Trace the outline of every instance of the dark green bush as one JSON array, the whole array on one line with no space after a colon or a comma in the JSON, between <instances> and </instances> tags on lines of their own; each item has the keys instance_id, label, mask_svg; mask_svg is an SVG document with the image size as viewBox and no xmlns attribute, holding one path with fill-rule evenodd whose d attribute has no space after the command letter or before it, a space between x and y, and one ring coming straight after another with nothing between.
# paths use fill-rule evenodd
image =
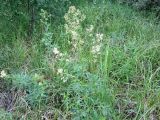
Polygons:
<instances>
[{"instance_id":1,"label":"dark green bush","mask_svg":"<svg viewBox=\"0 0 160 120\"><path fill-rule=\"evenodd\" d=\"M153 10L158 14L156 15L159 15L160 7L160 0L117 0L118 2L127 4L128 5L132 6L132 7L137 9L140 10L145 10L147 11L150 10L148 11Z\"/></svg>"}]
</instances>

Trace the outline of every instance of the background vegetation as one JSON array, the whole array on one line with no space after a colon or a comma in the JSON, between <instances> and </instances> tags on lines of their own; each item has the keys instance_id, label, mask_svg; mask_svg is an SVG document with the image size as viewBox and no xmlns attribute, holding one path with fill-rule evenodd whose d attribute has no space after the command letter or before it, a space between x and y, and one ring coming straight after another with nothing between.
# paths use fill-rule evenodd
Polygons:
<instances>
[{"instance_id":1,"label":"background vegetation","mask_svg":"<svg viewBox=\"0 0 160 120\"><path fill-rule=\"evenodd\" d=\"M158 21L159 1L142 0L140 1L136 0L120 1L112 0L108 1L102 0L22 0L2 0L0 6L0 84L0 118L4 120L68 120L72 119L79 120L159 120L160 118L160 52L160 25ZM132 9L129 5L138 8L139 11ZM122 5L118 3L127 3Z\"/></svg>"},{"instance_id":2,"label":"background vegetation","mask_svg":"<svg viewBox=\"0 0 160 120\"><path fill-rule=\"evenodd\" d=\"M158 0L119 0L116 2L124 3L131 6L136 9L141 10L145 10L146 12L153 11L154 11L154 12L158 18L160 14L160 1ZM153 15L153 12L152 13Z\"/></svg>"}]
</instances>

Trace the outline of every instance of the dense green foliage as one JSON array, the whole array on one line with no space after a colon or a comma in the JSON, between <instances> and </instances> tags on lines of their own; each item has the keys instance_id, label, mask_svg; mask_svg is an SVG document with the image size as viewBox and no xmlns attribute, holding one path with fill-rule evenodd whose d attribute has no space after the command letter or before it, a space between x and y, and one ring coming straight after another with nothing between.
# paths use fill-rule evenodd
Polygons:
<instances>
[{"instance_id":1,"label":"dense green foliage","mask_svg":"<svg viewBox=\"0 0 160 120\"><path fill-rule=\"evenodd\" d=\"M135 8L139 10L146 10L147 12L150 11L154 11L158 17L160 16L159 12L160 14L160 1L158 0L117 0L118 2L127 4L131 6L133 6L133 8Z\"/></svg>"},{"instance_id":2,"label":"dense green foliage","mask_svg":"<svg viewBox=\"0 0 160 120\"><path fill-rule=\"evenodd\" d=\"M116 120L150 120L159 120L160 108L159 104L160 96L160 23L157 23L155 16L144 17L142 13L135 11L128 6L119 4L113 1L97 0L3 0L0 5L0 84L0 119L7 120L15 120L19 119L30 120ZM147 6L154 6L158 9L157 3L149 0L142 0L141 4L145 5L148 10ZM132 0L128 0L127 3L139 5L140 1Z\"/></svg>"}]
</instances>

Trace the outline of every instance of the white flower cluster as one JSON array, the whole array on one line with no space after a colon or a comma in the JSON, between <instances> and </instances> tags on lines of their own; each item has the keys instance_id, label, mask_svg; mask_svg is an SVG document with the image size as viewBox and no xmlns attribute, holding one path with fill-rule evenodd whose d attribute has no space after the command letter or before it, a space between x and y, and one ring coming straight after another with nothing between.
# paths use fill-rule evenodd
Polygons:
<instances>
[{"instance_id":1,"label":"white flower cluster","mask_svg":"<svg viewBox=\"0 0 160 120\"><path fill-rule=\"evenodd\" d=\"M57 75L60 76L61 79L64 83L67 82L67 77L64 70L65 69L59 68L57 70Z\"/></svg>"},{"instance_id":2,"label":"white flower cluster","mask_svg":"<svg viewBox=\"0 0 160 120\"><path fill-rule=\"evenodd\" d=\"M101 54L102 43L103 37L104 35L100 33L97 33L96 35L96 39L93 43L91 50L91 52L94 56L95 60L96 59L99 57L97 56Z\"/></svg>"},{"instance_id":3,"label":"white flower cluster","mask_svg":"<svg viewBox=\"0 0 160 120\"><path fill-rule=\"evenodd\" d=\"M93 29L94 31L94 29L93 25L90 25L90 27L86 29L87 36L90 38L87 38L93 41L91 41L92 47L91 48L91 52L93 55L93 57L97 59L99 57L97 56L101 54L102 43L103 37L104 35L100 33L97 33L95 36Z\"/></svg>"},{"instance_id":4,"label":"white flower cluster","mask_svg":"<svg viewBox=\"0 0 160 120\"><path fill-rule=\"evenodd\" d=\"M0 73L0 78L4 78L8 75L7 74L3 69Z\"/></svg>"},{"instance_id":5,"label":"white flower cluster","mask_svg":"<svg viewBox=\"0 0 160 120\"><path fill-rule=\"evenodd\" d=\"M51 56L47 57L49 56L46 57L49 58L48 61L47 61L51 69L53 69L53 71L57 71L54 69L57 68L58 62L62 60L63 55L59 50L57 47L53 47L55 48L52 48L52 50L51 54L48 54Z\"/></svg>"},{"instance_id":6,"label":"white flower cluster","mask_svg":"<svg viewBox=\"0 0 160 120\"><path fill-rule=\"evenodd\" d=\"M57 59L63 56L63 54L57 49L59 48L54 47L52 52L53 52L54 59L55 58Z\"/></svg>"},{"instance_id":7,"label":"white flower cluster","mask_svg":"<svg viewBox=\"0 0 160 120\"><path fill-rule=\"evenodd\" d=\"M85 21L85 17L77 8L76 10L75 6L71 6L68 11L65 15L64 17L66 22L65 27L67 33L71 35L71 42L70 42L72 47L71 50L67 51L70 52L66 54L62 54L58 48L56 47L52 48L52 57L50 58L54 59L50 61L52 70L53 68L53 73L64 82L68 82L66 81L75 76L69 73L71 72L67 69L69 68L61 67L65 65L62 64L64 64L67 66L71 64L73 63L71 62L77 62L79 59L79 54L80 56L82 52L83 53L82 49L86 47L93 56L93 62L95 62L99 59L97 59L101 53L102 46L103 34L99 33L95 34L94 31L94 27L95 26L91 25L86 29L85 34L85 38L84 36L82 40L82 36L81 34L82 30L81 23L84 19ZM83 40L88 40L86 41L85 41L85 45Z\"/></svg>"},{"instance_id":8,"label":"white flower cluster","mask_svg":"<svg viewBox=\"0 0 160 120\"><path fill-rule=\"evenodd\" d=\"M62 54L57 47L54 47L52 51L53 55L52 58L53 58L51 67L52 67L54 73L60 77L61 79L62 80L64 81L62 82L67 82L65 71L63 68L60 68L59 63L60 62L64 60L66 60L66 58L65 54Z\"/></svg>"},{"instance_id":9,"label":"white flower cluster","mask_svg":"<svg viewBox=\"0 0 160 120\"><path fill-rule=\"evenodd\" d=\"M84 15L79 11L81 10L76 9L75 6L71 6L68 11L65 15L64 17L66 22L65 26L66 32L70 34L72 38L71 44L72 46L72 52L76 52L78 48L78 45L80 45L84 43L84 42L81 38L80 33L79 35L79 31L81 27L81 22L85 20L85 15Z\"/></svg>"},{"instance_id":10,"label":"white flower cluster","mask_svg":"<svg viewBox=\"0 0 160 120\"><path fill-rule=\"evenodd\" d=\"M68 12L66 13L64 17L67 24L65 25L66 31L70 33L71 32L74 30L74 31L78 30L81 26L80 25L81 22L85 20L85 15L82 14L79 9L76 9L75 6L70 6Z\"/></svg>"},{"instance_id":11,"label":"white flower cluster","mask_svg":"<svg viewBox=\"0 0 160 120\"><path fill-rule=\"evenodd\" d=\"M63 74L63 70L64 69L61 68L57 69L57 74L61 74L59 75Z\"/></svg>"},{"instance_id":12,"label":"white flower cluster","mask_svg":"<svg viewBox=\"0 0 160 120\"><path fill-rule=\"evenodd\" d=\"M40 16L41 16L40 22L44 24L45 25L48 23L45 21L48 21L50 16L52 16L48 14L47 11L46 11L42 9L41 10Z\"/></svg>"}]
</instances>

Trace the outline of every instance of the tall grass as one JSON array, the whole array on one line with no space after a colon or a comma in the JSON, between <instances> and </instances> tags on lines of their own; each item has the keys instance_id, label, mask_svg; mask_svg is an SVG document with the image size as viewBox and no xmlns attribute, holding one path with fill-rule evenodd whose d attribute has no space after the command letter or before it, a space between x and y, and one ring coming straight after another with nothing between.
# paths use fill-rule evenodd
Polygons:
<instances>
[{"instance_id":1,"label":"tall grass","mask_svg":"<svg viewBox=\"0 0 160 120\"><path fill-rule=\"evenodd\" d=\"M135 120L139 119L160 119L159 113L160 86L159 88L160 72L160 35L159 33L160 25L155 23L153 19L141 17L141 13L134 11L128 7L110 3L111 2L99 3L95 1L95 4L87 3L74 7L70 7L70 12L68 11L67 17L64 18L66 25L62 24L54 27L52 27L49 19L43 20L44 14L42 16L40 37L36 38L35 36L33 41L28 44L20 33L23 31L17 32L17 37L13 36L11 42L5 42L5 38L1 37L0 65L0 69L5 71L7 76L0 78L2 82L6 81L11 84L12 96L16 96L9 110L4 107L6 111L2 110L3 119L31 119L35 120L44 119L52 119L99 120L116 120L131 119ZM11 94L8 90L4 90L3 94ZM49 14L45 13L45 18L49 17ZM3 116L4 112L8 117Z\"/></svg>"}]
</instances>

